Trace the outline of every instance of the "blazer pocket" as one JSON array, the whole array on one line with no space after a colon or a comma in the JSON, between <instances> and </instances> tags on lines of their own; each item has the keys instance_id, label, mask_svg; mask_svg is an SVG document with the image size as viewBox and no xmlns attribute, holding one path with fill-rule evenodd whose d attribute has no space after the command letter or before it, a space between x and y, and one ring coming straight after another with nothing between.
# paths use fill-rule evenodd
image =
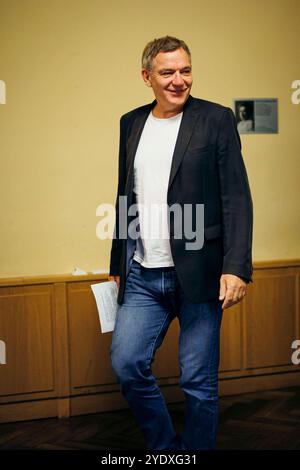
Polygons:
<instances>
[{"instance_id":1,"label":"blazer pocket","mask_svg":"<svg viewBox=\"0 0 300 470\"><path fill-rule=\"evenodd\" d=\"M221 237L222 235L222 225L220 224L216 224L218 225L214 225L207 227L204 228L204 235L205 239L209 240Z\"/></svg>"},{"instance_id":2,"label":"blazer pocket","mask_svg":"<svg viewBox=\"0 0 300 470\"><path fill-rule=\"evenodd\" d=\"M187 150L188 155L194 156L201 155L205 153L210 152L214 149L215 145L214 144L211 144L200 147L197 147L191 148Z\"/></svg>"}]
</instances>

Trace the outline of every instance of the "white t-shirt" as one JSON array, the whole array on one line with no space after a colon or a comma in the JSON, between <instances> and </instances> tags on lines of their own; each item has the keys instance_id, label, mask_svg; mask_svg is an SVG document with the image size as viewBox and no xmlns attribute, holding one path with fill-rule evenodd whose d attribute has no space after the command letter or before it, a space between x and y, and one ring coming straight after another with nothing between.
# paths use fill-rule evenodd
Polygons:
<instances>
[{"instance_id":1,"label":"white t-shirt","mask_svg":"<svg viewBox=\"0 0 300 470\"><path fill-rule=\"evenodd\" d=\"M151 110L144 127L135 156L134 167L134 186L139 214L140 236L137 240L136 250L133 257L145 267L161 267L174 266L169 242L167 193L172 159L183 112L170 118L162 119L154 117Z\"/></svg>"}]
</instances>

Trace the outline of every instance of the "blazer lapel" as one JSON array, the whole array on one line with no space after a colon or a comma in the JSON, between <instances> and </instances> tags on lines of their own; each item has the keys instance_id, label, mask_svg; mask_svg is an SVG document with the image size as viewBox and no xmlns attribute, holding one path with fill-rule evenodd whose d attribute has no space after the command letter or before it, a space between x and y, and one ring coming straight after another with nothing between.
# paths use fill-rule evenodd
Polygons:
<instances>
[{"instance_id":1,"label":"blazer lapel","mask_svg":"<svg viewBox=\"0 0 300 470\"><path fill-rule=\"evenodd\" d=\"M183 158L184 153L192 135L193 131L198 115L193 106L193 97L190 95L183 108L183 114L176 142L173 155L169 180L168 189L169 189L179 168ZM132 125L131 131L126 144L127 154L126 164L127 178L125 192L128 195L131 191L133 183L133 172L134 160L140 138L149 113L156 104L156 99L153 102L143 108L140 113L135 119Z\"/></svg>"},{"instance_id":2,"label":"blazer lapel","mask_svg":"<svg viewBox=\"0 0 300 470\"><path fill-rule=\"evenodd\" d=\"M183 109L183 114L174 150L171 168L168 186L168 190L169 189L180 166L183 159L184 154L187 147L191 138L198 116L193 106L193 97L190 95Z\"/></svg>"},{"instance_id":3,"label":"blazer lapel","mask_svg":"<svg viewBox=\"0 0 300 470\"><path fill-rule=\"evenodd\" d=\"M126 169L127 177L125 193L128 194L130 190L130 183L133 183L133 168L134 160L140 138L145 124L148 117L149 113L156 103L155 99L151 104L147 105L135 119L132 125L131 131L126 144L127 155L126 162Z\"/></svg>"}]
</instances>

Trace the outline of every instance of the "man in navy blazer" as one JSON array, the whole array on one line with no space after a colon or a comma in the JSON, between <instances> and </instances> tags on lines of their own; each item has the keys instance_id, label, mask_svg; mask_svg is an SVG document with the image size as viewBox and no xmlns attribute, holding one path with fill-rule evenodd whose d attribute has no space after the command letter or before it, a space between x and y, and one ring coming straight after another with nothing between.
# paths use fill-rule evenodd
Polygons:
<instances>
[{"instance_id":1,"label":"man in navy blazer","mask_svg":"<svg viewBox=\"0 0 300 470\"><path fill-rule=\"evenodd\" d=\"M142 59L142 76L145 84L153 89L155 100L151 103L132 110L120 118L119 173L116 206L116 223L111 252L109 279L118 282L118 308L111 346L111 361L122 391L140 426L148 449L183 449L198 450L215 448L218 419L218 377L220 329L223 310L242 300L246 293L247 283L252 281L252 237L253 217L252 200L246 171L241 152L241 144L234 115L230 108L191 96L192 78L191 55L185 42L173 37L168 36L151 41L145 46ZM151 364L171 322L177 316L180 324L179 352L180 384L186 398L184 430L181 436L175 433L166 405L151 371ZM147 240L144 229L149 221L149 214L142 212L142 203L149 206L158 201L165 204L168 217L168 239ZM172 218L170 210L174 205L181 210ZM129 229L133 222L138 230L134 237Z\"/></svg>"}]
</instances>

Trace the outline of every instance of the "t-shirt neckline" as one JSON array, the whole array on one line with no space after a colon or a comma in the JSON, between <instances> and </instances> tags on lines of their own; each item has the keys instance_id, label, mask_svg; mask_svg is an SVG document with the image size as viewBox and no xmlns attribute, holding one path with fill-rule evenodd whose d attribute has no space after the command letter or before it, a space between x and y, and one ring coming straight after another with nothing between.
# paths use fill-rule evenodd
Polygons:
<instances>
[{"instance_id":1,"label":"t-shirt neckline","mask_svg":"<svg viewBox=\"0 0 300 470\"><path fill-rule=\"evenodd\" d=\"M183 111L182 111L174 116L172 116L168 118L157 118L155 115L154 117L153 113L151 109L150 114L151 118L156 121L164 122L168 122L172 120L176 120L177 119L182 115Z\"/></svg>"}]
</instances>

